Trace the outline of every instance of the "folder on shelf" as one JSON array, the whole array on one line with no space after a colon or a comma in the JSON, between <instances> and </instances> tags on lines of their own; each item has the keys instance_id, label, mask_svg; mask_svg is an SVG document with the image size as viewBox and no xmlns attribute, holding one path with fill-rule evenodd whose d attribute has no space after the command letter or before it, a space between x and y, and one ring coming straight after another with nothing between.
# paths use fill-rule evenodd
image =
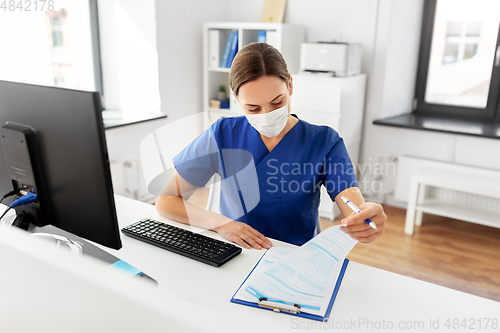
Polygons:
<instances>
[{"instance_id":1,"label":"folder on shelf","mask_svg":"<svg viewBox=\"0 0 500 333\"><path fill-rule=\"evenodd\" d=\"M349 260L345 258L357 242L342 231L337 226L329 228L298 249L274 247L268 250L262 257L233 296L230 302L321 321L328 320L334 302L341 285Z\"/></svg>"},{"instance_id":2,"label":"folder on shelf","mask_svg":"<svg viewBox=\"0 0 500 333\"><path fill-rule=\"evenodd\" d=\"M234 33L237 33L237 31L232 31L229 35L228 39L227 39L223 57L220 63L220 67L225 68L227 63L232 44L232 40Z\"/></svg>"},{"instance_id":3,"label":"folder on shelf","mask_svg":"<svg viewBox=\"0 0 500 333\"><path fill-rule=\"evenodd\" d=\"M231 49L230 50L226 66L226 68L230 68L233 60L238 51L238 33L236 30L232 37Z\"/></svg>"},{"instance_id":4,"label":"folder on shelf","mask_svg":"<svg viewBox=\"0 0 500 333\"><path fill-rule=\"evenodd\" d=\"M266 43L266 31L264 30L259 30L258 33L258 38L257 42L260 43Z\"/></svg>"}]
</instances>

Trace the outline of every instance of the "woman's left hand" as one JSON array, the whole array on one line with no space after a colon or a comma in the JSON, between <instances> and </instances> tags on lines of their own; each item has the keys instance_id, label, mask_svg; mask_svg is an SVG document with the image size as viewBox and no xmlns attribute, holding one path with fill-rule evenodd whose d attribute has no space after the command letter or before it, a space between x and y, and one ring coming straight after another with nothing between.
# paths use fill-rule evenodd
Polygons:
<instances>
[{"instance_id":1,"label":"woman's left hand","mask_svg":"<svg viewBox=\"0 0 500 333\"><path fill-rule=\"evenodd\" d=\"M366 202L359 206L361 213L352 213L346 218L342 220L342 225L340 229L350 235L352 238L364 243L372 242L383 234L386 227L386 223L387 217L381 205L373 202ZM378 229L374 229L364 222L365 219L371 219L376 225Z\"/></svg>"}]
</instances>

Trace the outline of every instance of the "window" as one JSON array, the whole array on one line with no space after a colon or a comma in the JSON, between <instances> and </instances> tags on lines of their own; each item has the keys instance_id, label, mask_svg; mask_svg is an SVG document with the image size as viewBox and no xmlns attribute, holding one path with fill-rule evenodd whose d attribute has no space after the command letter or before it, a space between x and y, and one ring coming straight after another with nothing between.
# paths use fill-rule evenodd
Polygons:
<instances>
[{"instance_id":1,"label":"window","mask_svg":"<svg viewBox=\"0 0 500 333\"><path fill-rule=\"evenodd\" d=\"M97 30L97 7L96 0L81 1L65 0L54 1L53 11L47 8L43 11L32 8L18 8L14 11L1 11L0 16L0 43L2 51L0 55L0 79L21 82L92 91L100 91L102 96L102 88L99 49L99 42Z\"/></svg>"},{"instance_id":2,"label":"window","mask_svg":"<svg viewBox=\"0 0 500 333\"><path fill-rule=\"evenodd\" d=\"M425 0L416 90L416 100L415 113L445 115L456 118L463 117L488 120L500 119L499 105L500 99L500 48L499 44L500 0Z\"/></svg>"},{"instance_id":3,"label":"window","mask_svg":"<svg viewBox=\"0 0 500 333\"><path fill-rule=\"evenodd\" d=\"M63 46L62 39L62 31L61 27L60 18L58 17L52 17L51 21L52 39L52 43L53 47Z\"/></svg>"}]
</instances>

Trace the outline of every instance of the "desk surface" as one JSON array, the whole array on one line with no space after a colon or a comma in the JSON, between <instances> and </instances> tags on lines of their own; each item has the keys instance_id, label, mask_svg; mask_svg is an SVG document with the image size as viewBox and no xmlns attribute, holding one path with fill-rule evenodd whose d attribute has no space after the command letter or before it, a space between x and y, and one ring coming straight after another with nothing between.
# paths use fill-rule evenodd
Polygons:
<instances>
[{"instance_id":1,"label":"desk surface","mask_svg":"<svg viewBox=\"0 0 500 333\"><path fill-rule=\"evenodd\" d=\"M143 271L158 281L158 287L164 291L175 290L176 294L184 295L188 301L206 306L206 312L214 312L214 322L207 324L207 331L232 331L245 332L268 331L280 332L312 329L317 330L336 329L361 331L383 331L387 330L425 332L430 330L455 332L477 330L483 332L500 332L500 303L360 264L351 261L346 272L342 285L335 301L328 324L231 303L230 299L263 254L265 250L246 249L237 257L218 268L207 265L133 239L122 234L123 247L119 250L106 250ZM208 235L218 239L222 239L217 233L174 222L158 215L154 206L115 195L118 220L121 228L146 217L152 218ZM282 242L273 241L274 246L293 246ZM221 313L225 314L222 320L217 320ZM484 328L488 320L488 329Z\"/></svg>"}]
</instances>

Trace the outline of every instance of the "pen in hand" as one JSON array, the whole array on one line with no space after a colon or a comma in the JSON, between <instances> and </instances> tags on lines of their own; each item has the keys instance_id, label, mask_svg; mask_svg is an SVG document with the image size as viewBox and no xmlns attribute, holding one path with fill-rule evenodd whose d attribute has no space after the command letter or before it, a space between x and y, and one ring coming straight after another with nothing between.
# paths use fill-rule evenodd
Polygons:
<instances>
[{"instance_id":1,"label":"pen in hand","mask_svg":"<svg viewBox=\"0 0 500 333\"><path fill-rule=\"evenodd\" d=\"M362 211L356 205L347 198L344 196L341 197L341 198L346 205L355 213L359 213ZM377 229L377 227L374 222L369 219L366 219L364 220L371 228L376 229Z\"/></svg>"}]
</instances>

